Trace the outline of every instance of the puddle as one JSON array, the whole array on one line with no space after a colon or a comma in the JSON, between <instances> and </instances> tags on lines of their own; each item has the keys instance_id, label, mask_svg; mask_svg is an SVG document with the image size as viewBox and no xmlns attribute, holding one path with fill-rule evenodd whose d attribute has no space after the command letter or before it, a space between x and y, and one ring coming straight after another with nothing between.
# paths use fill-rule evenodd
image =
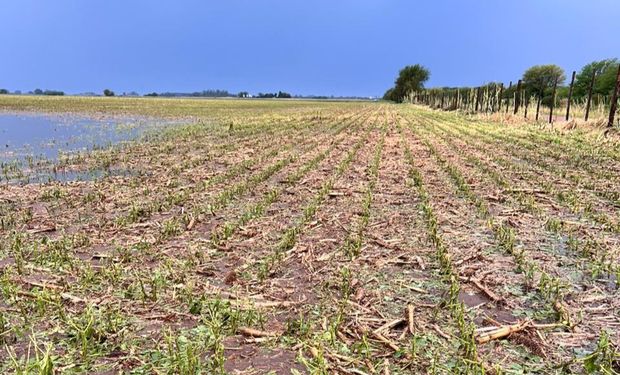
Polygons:
<instances>
[{"instance_id":1,"label":"puddle","mask_svg":"<svg viewBox=\"0 0 620 375\"><path fill-rule=\"evenodd\" d=\"M466 305L469 308L477 308L481 314L477 314L477 317L473 320L476 324L481 326L487 324L486 318L490 318L502 324L513 324L519 320L513 315L511 311L507 310L503 307L494 305L490 299L481 293L475 292L471 293L463 290L459 291L459 301Z\"/></svg>"},{"instance_id":2,"label":"puddle","mask_svg":"<svg viewBox=\"0 0 620 375\"><path fill-rule=\"evenodd\" d=\"M226 361L224 367L227 372L232 373L263 374L286 375L292 374L293 368L298 373L306 373L306 369L297 360L297 352L281 348L274 348L268 349L252 344L248 345L240 337L228 337L224 343L226 348L225 353Z\"/></svg>"},{"instance_id":3,"label":"puddle","mask_svg":"<svg viewBox=\"0 0 620 375\"><path fill-rule=\"evenodd\" d=\"M480 293L472 293L461 290L460 289L458 298L460 302L461 302L470 308L474 307L491 302L487 297Z\"/></svg>"},{"instance_id":4,"label":"puddle","mask_svg":"<svg viewBox=\"0 0 620 375\"><path fill-rule=\"evenodd\" d=\"M37 183L61 182L82 181L91 181L107 177L126 177L139 176L142 172L128 169L115 169L113 168L108 170L100 169L92 169L81 171L69 171L51 172L42 170L35 173L30 173L14 181L22 184Z\"/></svg>"},{"instance_id":5,"label":"puddle","mask_svg":"<svg viewBox=\"0 0 620 375\"><path fill-rule=\"evenodd\" d=\"M604 273L604 274L598 276L597 280L598 282L603 284L608 292L613 292L617 291L620 286L618 282L617 277L615 274Z\"/></svg>"},{"instance_id":6,"label":"puddle","mask_svg":"<svg viewBox=\"0 0 620 375\"><path fill-rule=\"evenodd\" d=\"M22 113L0 113L0 164L3 180L16 183L42 183L50 181L62 181L91 180L108 176L132 176L134 172L126 170L99 170L58 172L52 166L63 156L107 148L136 139L163 127L178 124L178 122L168 120L133 117L102 117L94 118L77 115Z\"/></svg>"}]
</instances>

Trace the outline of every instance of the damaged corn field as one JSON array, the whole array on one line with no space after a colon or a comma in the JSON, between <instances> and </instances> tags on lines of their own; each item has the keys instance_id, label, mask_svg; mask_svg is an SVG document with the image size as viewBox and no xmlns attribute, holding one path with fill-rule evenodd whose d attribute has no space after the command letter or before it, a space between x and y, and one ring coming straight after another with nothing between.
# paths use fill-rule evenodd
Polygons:
<instances>
[{"instance_id":1,"label":"damaged corn field","mask_svg":"<svg viewBox=\"0 0 620 375\"><path fill-rule=\"evenodd\" d=\"M140 115L177 120L138 139L107 147L67 155L39 165L56 173L103 171L83 180L62 179L32 182L26 177L37 169L28 162L5 164L0 189L0 372L26 374L384 374L611 374L619 372L620 319L618 293L620 270L620 142L617 134L551 129L529 124L508 124L410 105L358 102L144 99L75 99L5 100L4 110L67 111L100 115Z\"/></svg>"}]
</instances>

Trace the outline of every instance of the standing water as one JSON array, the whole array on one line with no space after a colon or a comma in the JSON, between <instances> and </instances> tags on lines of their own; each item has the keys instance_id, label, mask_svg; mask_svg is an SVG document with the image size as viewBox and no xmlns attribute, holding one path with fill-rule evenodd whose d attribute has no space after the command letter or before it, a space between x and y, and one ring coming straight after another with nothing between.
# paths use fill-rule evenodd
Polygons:
<instances>
[{"instance_id":1,"label":"standing water","mask_svg":"<svg viewBox=\"0 0 620 375\"><path fill-rule=\"evenodd\" d=\"M109 147L127 141L134 140L147 131L155 129L171 122L141 118L94 118L73 115L39 114L21 114L0 113L0 164L3 176L0 180L16 182L30 182L41 182L54 179L68 180L98 177L102 173L89 173L88 177L73 173L60 176L52 176L48 173L32 173L33 165L52 164L58 161L61 156ZM30 170L29 173L23 174L23 170Z\"/></svg>"}]
</instances>

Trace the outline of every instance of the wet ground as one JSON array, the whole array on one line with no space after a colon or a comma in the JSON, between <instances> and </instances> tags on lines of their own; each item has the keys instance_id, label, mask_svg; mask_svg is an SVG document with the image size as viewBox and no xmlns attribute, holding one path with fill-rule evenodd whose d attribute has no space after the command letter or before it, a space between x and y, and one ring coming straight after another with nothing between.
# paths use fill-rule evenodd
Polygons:
<instances>
[{"instance_id":1,"label":"wet ground","mask_svg":"<svg viewBox=\"0 0 620 375\"><path fill-rule=\"evenodd\" d=\"M214 374L500 374L617 373L620 369L620 291L614 282L620 274L620 226L615 193L620 185L620 139L575 132L558 133L525 124L510 125L409 105L322 103L281 105L271 101L118 100L88 101L91 107L107 105L173 115L190 111L200 117L154 139L82 154L66 162L63 155L56 162L61 173L130 171L134 174L81 181L0 185L0 373L45 372L48 354L57 373ZM65 111L82 102L70 97L54 104ZM208 116L219 116L206 127Z\"/></svg>"},{"instance_id":2,"label":"wet ground","mask_svg":"<svg viewBox=\"0 0 620 375\"><path fill-rule=\"evenodd\" d=\"M17 113L0 113L0 163L5 171L10 169L14 172L12 182L43 182L51 180L65 181L94 179L108 174L101 170L89 171L85 173L70 171L59 173L52 166L64 157L71 156L90 151L104 149L130 141L135 140L148 133L175 124L175 121L138 117L90 117L82 115L66 114ZM128 171L113 171L112 174L127 175ZM9 173L3 173L8 177Z\"/></svg>"}]
</instances>

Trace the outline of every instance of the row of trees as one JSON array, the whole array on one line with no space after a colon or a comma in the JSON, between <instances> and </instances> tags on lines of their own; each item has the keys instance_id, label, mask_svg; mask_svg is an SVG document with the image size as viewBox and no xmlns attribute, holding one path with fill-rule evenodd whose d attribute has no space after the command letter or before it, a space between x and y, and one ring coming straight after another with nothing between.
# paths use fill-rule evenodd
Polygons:
<instances>
[{"instance_id":1,"label":"row of trees","mask_svg":"<svg viewBox=\"0 0 620 375\"><path fill-rule=\"evenodd\" d=\"M591 104L596 104L599 112L609 112L608 127L613 127L617 110L617 99L620 94L620 62L616 59L609 59L590 63L583 67L578 75L573 71L569 86L563 86L566 76L562 68L556 65L538 65L528 68L516 85L510 84L507 88L501 83L491 83L475 88L470 87L421 89L409 91L404 98L396 96L396 101L406 100L413 103L418 103L445 110L463 110L469 112L497 112L503 110L508 113L510 105L515 115L522 110L524 117L528 119L528 107L533 104L535 108L535 118L538 122L541 107L549 107L548 115L549 123L553 122L555 108L561 103L558 99L569 98L563 102L566 109L564 117L569 121L571 112L571 104L585 104L583 112L585 121L589 119ZM391 89L385 97L394 100L390 95L394 95L395 89ZM407 75L401 74L396 82L398 87L399 79Z\"/></svg>"},{"instance_id":2,"label":"row of trees","mask_svg":"<svg viewBox=\"0 0 620 375\"><path fill-rule=\"evenodd\" d=\"M242 91L235 95L230 93L225 90L205 90L201 92L187 93L158 93L154 92L143 95L146 97L159 97L157 96L170 97L176 96L178 97L182 96L199 97L210 97L214 98L221 97L229 97L248 98L252 96L246 91ZM261 98L290 98L293 96L291 94L284 92L280 91L277 93L258 93L256 97ZM114 96L114 92L108 89L104 90L104 96Z\"/></svg>"},{"instance_id":3,"label":"row of trees","mask_svg":"<svg viewBox=\"0 0 620 375\"><path fill-rule=\"evenodd\" d=\"M291 94L284 92L280 91L277 93L258 93L256 97L259 98L290 98L292 97Z\"/></svg>"},{"instance_id":4,"label":"row of trees","mask_svg":"<svg viewBox=\"0 0 620 375\"><path fill-rule=\"evenodd\" d=\"M174 97L206 97L210 98L225 97L232 97L236 96L225 90L214 89L205 90L201 91L188 93L176 92L169 92L157 93L153 92L144 96L151 96Z\"/></svg>"},{"instance_id":5,"label":"row of trees","mask_svg":"<svg viewBox=\"0 0 620 375\"><path fill-rule=\"evenodd\" d=\"M540 65L534 66L526 70L522 78L522 85L521 90L524 90L525 96L541 98L544 105L549 105L553 99L553 92L555 87L556 95L555 99L563 99L568 97L570 92L570 86L566 85L567 81L567 77L563 69L556 65ZM592 62L582 67L580 71L576 73L573 86L572 100L581 100L588 96L591 84L592 86L592 95L611 96L615 89L618 66L620 63L618 59L613 58ZM512 97L515 91L520 88L514 85L504 92L505 97Z\"/></svg>"},{"instance_id":6,"label":"row of trees","mask_svg":"<svg viewBox=\"0 0 620 375\"><path fill-rule=\"evenodd\" d=\"M526 97L532 97L541 98L543 105L549 105L552 99L554 86L556 90L556 98L560 99L567 98L569 94L569 86L565 85L567 77L563 69L556 65L537 65L525 70L521 80L521 88L515 84L502 89L502 98L512 98L518 89L522 91ZM594 76L594 82L591 92L595 95L608 96L612 94L615 89L619 60L614 58L591 62L584 66L575 76L572 98L578 100L585 98L588 94ZM384 99L402 103L412 92L424 90L424 84L430 76L429 70L420 65L407 66L400 71L394 86L385 93ZM471 90L471 87L444 87L435 89L447 93L459 90ZM493 82L482 86L483 89L489 86L495 87L500 84Z\"/></svg>"},{"instance_id":7,"label":"row of trees","mask_svg":"<svg viewBox=\"0 0 620 375\"><path fill-rule=\"evenodd\" d=\"M146 97L209 97L215 98L222 97L228 97L249 98L253 96L246 91L242 91L237 94L233 94L225 90L204 90L199 92L185 93L162 92L164 93L151 92L143 95ZM279 91L276 93L259 93L254 97L261 98L290 98L294 97L290 93ZM65 95L63 91L37 89L28 94L41 95ZM106 97L115 97L115 92L109 89L104 89L102 93ZM135 92L123 93L122 96L139 96L139 94ZM10 94L9 90L4 89L0 89L0 95L5 94ZM94 93L88 93L84 95L97 95ZM19 95L22 92L16 91L15 94Z\"/></svg>"},{"instance_id":8,"label":"row of trees","mask_svg":"<svg viewBox=\"0 0 620 375\"><path fill-rule=\"evenodd\" d=\"M62 91L58 90L47 90L35 89L33 93L35 95L39 95L58 96L62 96L66 94Z\"/></svg>"},{"instance_id":9,"label":"row of trees","mask_svg":"<svg viewBox=\"0 0 620 375\"><path fill-rule=\"evenodd\" d=\"M39 95L58 96L62 96L66 94L62 91L56 90L48 90L36 89L33 91L28 92L29 95ZM0 95L6 95L11 93L9 90L5 89L0 89ZM23 93L20 91L16 91L12 93L16 95L20 95Z\"/></svg>"}]
</instances>

